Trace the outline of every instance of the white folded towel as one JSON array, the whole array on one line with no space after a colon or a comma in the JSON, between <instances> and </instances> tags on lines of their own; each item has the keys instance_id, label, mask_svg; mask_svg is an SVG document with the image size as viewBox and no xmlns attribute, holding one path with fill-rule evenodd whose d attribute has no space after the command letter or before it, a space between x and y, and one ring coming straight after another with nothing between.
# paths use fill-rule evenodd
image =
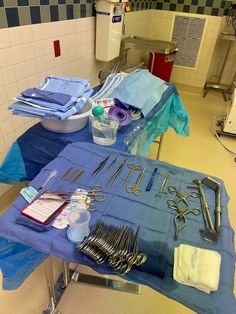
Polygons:
<instances>
[{"instance_id":1,"label":"white folded towel","mask_svg":"<svg viewBox=\"0 0 236 314\"><path fill-rule=\"evenodd\" d=\"M183 284L191 286L196 288L207 293L209 293L218 289L220 273L221 255L217 252L211 250L203 249L183 244L182 243L179 247L175 248L174 257L174 265L173 276L175 280Z\"/></svg>"}]
</instances>

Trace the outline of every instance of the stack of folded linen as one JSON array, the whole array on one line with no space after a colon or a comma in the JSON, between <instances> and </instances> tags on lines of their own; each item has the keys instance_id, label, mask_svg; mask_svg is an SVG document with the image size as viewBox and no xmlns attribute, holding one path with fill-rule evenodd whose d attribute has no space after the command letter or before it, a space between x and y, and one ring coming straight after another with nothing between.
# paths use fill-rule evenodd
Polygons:
<instances>
[{"instance_id":1,"label":"stack of folded linen","mask_svg":"<svg viewBox=\"0 0 236 314\"><path fill-rule=\"evenodd\" d=\"M218 252L210 250L195 247L188 245L182 244L177 248L175 248L174 257L174 263L173 278L180 283L190 286L194 287L204 292L209 293L218 289L220 274L221 256Z\"/></svg>"},{"instance_id":2,"label":"stack of folded linen","mask_svg":"<svg viewBox=\"0 0 236 314\"><path fill-rule=\"evenodd\" d=\"M138 69L128 74L126 73L122 73L112 74L108 76L102 88L96 94L91 97L92 100L96 100L106 98L116 98L127 105L135 108L140 110L145 118L149 114L156 104L160 101L163 94L168 87L166 84L166 82L155 76L151 74L148 70L144 69Z\"/></svg>"},{"instance_id":3,"label":"stack of folded linen","mask_svg":"<svg viewBox=\"0 0 236 314\"><path fill-rule=\"evenodd\" d=\"M11 109L13 114L16 115L47 119L62 120L66 119L72 115L80 112L91 95L93 91L89 84L89 80L81 78L74 78L59 76L48 76L42 84L37 88L31 88L24 91L20 95L15 98L16 102L10 105L9 109Z\"/></svg>"}]
</instances>

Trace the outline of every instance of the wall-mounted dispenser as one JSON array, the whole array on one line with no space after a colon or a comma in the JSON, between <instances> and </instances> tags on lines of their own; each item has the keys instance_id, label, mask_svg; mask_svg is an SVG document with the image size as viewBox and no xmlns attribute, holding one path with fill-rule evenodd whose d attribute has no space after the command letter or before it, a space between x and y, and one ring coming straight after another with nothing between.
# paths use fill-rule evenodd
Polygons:
<instances>
[{"instance_id":1,"label":"wall-mounted dispenser","mask_svg":"<svg viewBox=\"0 0 236 314\"><path fill-rule=\"evenodd\" d=\"M124 9L124 3L129 0L106 0L108 1L100 0L96 0L96 59L102 61L109 61L119 56L121 42L123 29Z\"/></svg>"}]
</instances>

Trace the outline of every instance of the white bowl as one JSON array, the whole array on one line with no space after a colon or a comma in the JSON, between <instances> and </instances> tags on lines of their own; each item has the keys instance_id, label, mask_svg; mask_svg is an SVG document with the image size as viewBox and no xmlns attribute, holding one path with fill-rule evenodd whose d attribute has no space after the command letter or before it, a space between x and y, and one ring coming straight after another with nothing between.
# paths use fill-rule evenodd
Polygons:
<instances>
[{"instance_id":1,"label":"white bowl","mask_svg":"<svg viewBox=\"0 0 236 314\"><path fill-rule=\"evenodd\" d=\"M73 115L68 118L64 120L41 119L41 123L43 127L51 131L61 133L68 133L77 131L82 129L87 125L92 109L92 105L90 101L87 101L81 113Z\"/></svg>"}]
</instances>

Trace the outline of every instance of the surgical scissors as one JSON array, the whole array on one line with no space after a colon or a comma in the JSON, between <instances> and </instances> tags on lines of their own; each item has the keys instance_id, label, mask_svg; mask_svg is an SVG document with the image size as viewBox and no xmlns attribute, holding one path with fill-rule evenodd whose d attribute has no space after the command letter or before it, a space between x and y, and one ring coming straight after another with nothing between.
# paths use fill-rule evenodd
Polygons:
<instances>
[{"instance_id":1,"label":"surgical scissors","mask_svg":"<svg viewBox=\"0 0 236 314\"><path fill-rule=\"evenodd\" d=\"M141 172L133 186L128 186L126 190L129 193L131 193L135 195L136 196L140 195L142 191L141 190L139 187L139 185L141 181L145 171L145 168L143 168Z\"/></svg>"},{"instance_id":2,"label":"surgical scissors","mask_svg":"<svg viewBox=\"0 0 236 314\"><path fill-rule=\"evenodd\" d=\"M199 208L190 209L187 207L186 209L182 209L179 207L179 203L174 201L175 200L168 200L167 203L169 207L174 209L178 212L177 213L174 218L175 230L175 234L174 239L177 240L181 230L182 230L187 223L187 218L186 216L190 213L194 214L195 215L200 215L201 211ZM179 224L178 222L179 220Z\"/></svg>"},{"instance_id":3,"label":"surgical scissors","mask_svg":"<svg viewBox=\"0 0 236 314\"><path fill-rule=\"evenodd\" d=\"M123 161L118 167L110 178L106 184L106 187L109 183L112 186L117 178L121 172L128 158L127 156Z\"/></svg>"},{"instance_id":4,"label":"surgical scissors","mask_svg":"<svg viewBox=\"0 0 236 314\"><path fill-rule=\"evenodd\" d=\"M127 166L130 170L123 182L123 183L121 187L121 191L122 190L128 181L133 172L137 170L140 170L140 166L133 163L128 164Z\"/></svg>"},{"instance_id":5,"label":"surgical scissors","mask_svg":"<svg viewBox=\"0 0 236 314\"><path fill-rule=\"evenodd\" d=\"M99 185L95 185L91 188L93 189L88 190L88 192L87 196L92 197L94 201L99 202L104 201L105 199L105 198L104 194L100 193L97 192L102 192L102 187Z\"/></svg>"},{"instance_id":6,"label":"surgical scissors","mask_svg":"<svg viewBox=\"0 0 236 314\"><path fill-rule=\"evenodd\" d=\"M188 207L188 201L187 201L189 197L195 198L199 197L198 193L194 192L192 192L188 194L185 195L181 193L181 192L177 190L177 188L173 186L169 186L168 189L169 192L172 193L176 194L176 195L178 198L177 203L182 202L184 202L187 207Z\"/></svg>"}]
</instances>

